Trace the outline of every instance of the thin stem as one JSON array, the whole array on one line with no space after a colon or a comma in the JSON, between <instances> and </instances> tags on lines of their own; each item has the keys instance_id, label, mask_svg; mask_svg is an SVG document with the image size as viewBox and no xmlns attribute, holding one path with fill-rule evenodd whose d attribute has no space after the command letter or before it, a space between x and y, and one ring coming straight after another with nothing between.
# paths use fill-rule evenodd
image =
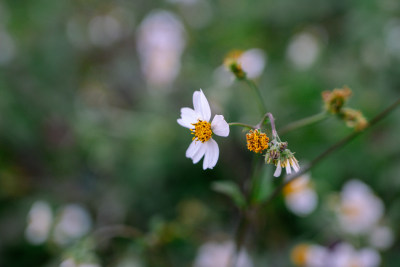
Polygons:
<instances>
[{"instance_id":1,"label":"thin stem","mask_svg":"<svg viewBox=\"0 0 400 267\"><path fill-rule=\"evenodd\" d=\"M299 121L295 121L287 125L281 129L279 131L281 135L285 134L288 132L307 126L313 124L317 123L326 119L329 117L327 113L325 112L323 112L298 120Z\"/></svg>"},{"instance_id":2,"label":"thin stem","mask_svg":"<svg viewBox=\"0 0 400 267\"><path fill-rule=\"evenodd\" d=\"M364 130L360 131L355 131L343 138L339 141L327 149L311 161L307 166L303 168L298 172L288 176L286 180L277 187L271 194L264 204L265 205L272 201L276 197L278 196L281 191L284 187L286 185L308 171L314 167L321 161L328 156L354 139L383 119L393 111L396 107L400 105L400 98L397 101L371 119L368 125Z\"/></svg>"},{"instance_id":3,"label":"thin stem","mask_svg":"<svg viewBox=\"0 0 400 267\"><path fill-rule=\"evenodd\" d=\"M268 116L270 121L272 132L273 137L276 138L277 138L278 134L277 136L277 132L275 126L274 118L272 114L270 113L265 114Z\"/></svg>"},{"instance_id":4,"label":"thin stem","mask_svg":"<svg viewBox=\"0 0 400 267\"><path fill-rule=\"evenodd\" d=\"M263 100L263 98L259 89L253 81L246 78L245 81L251 89L255 92L259 107L261 113L264 114L266 113L267 109Z\"/></svg>"},{"instance_id":5,"label":"thin stem","mask_svg":"<svg viewBox=\"0 0 400 267\"><path fill-rule=\"evenodd\" d=\"M250 125L242 123L237 122L233 122L231 123L227 123L231 126L238 126L251 129L255 129L255 126Z\"/></svg>"}]
</instances>

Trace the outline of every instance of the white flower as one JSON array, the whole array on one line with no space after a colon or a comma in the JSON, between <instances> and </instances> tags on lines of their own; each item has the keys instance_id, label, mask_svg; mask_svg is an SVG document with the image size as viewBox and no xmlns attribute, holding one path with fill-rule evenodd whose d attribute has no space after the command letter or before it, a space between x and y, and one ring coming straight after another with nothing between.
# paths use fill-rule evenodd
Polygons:
<instances>
[{"instance_id":1,"label":"white flower","mask_svg":"<svg viewBox=\"0 0 400 267\"><path fill-rule=\"evenodd\" d=\"M377 226L370 232L369 239L369 243L374 247L378 249L384 250L387 249L393 244L394 240L394 234L392 230L389 227L385 226Z\"/></svg>"},{"instance_id":2,"label":"white flower","mask_svg":"<svg viewBox=\"0 0 400 267\"><path fill-rule=\"evenodd\" d=\"M181 66L181 56L185 47L185 31L182 23L177 16L170 12L161 10L150 12L140 24L137 34L137 48L143 74L148 85L155 88L168 88L173 82L179 74Z\"/></svg>"},{"instance_id":3,"label":"white flower","mask_svg":"<svg viewBox=\"0 0 400 267\"><path fill-rule=\"evenodd\" d=\"M340 225L345 232L353 234L359 234L366 233L373 229L373 228L383 216L384 208L382 201L374 195L370 188L359 180L352 180L347 182L342 190L339 207L337 213Z\"/></svg>"},{"instance_id":4,"label":"white flower","mask_svg":"<svg viewBox=\"0 0 400 267\"><path fill-rule=\"evenodd\" d=\"M87 210L81 206L77 204L69 204L62 209L58 222L55 226L53 236L55 242L60 245L66 245L88 233L91 228L91 219Z\"/></svg>"},{"instance_id":5,"label":"white flower","mask_svg":"<svg viewBox=\"0 0 400 267\"><path fill-rule=\"evenodd\" d=\"M194 136L190 145L186 152L186 157L191 158L195 164L201 160L204 155L203 166L204 170L209 168L212 169L217 163L219 155L219 150L218 145L212 137L213 134L220 136L227 137L229 134L229 126L222 115L216 115L210 124L211 112L209 104L202 90L199 91L195 91L193 95L193 103L194 109L186 107L181 109L181 117L176 121L183 127L189 128Z\"/></svg>"},{"instance_id":6,"label":"white flower","mask_svg":"<svg viewBox=\"0 0 400 267\"><path fill-rule=\"evenodd\" d=\"M46 241L48 237L51 227L53 219L53 215L50 206L47 202L42 201L38 201L33 204L31 209L28 215L28 225L25 232L25 235L28 241L33 244L40 244Z\"/></svg>"},{"instance_id":7,"label":"white flower","mask_svg":"<svg viewBox=\"0 0 400 267\"><path fill-rule=\"evenodd\" d=\"M341 243L334 248L334 250L330 255L326 262L330 263L329 267L351 267L355 266L360 267L379 267L381 260L379 253L375 250L370 248L366 248L356 251L353 246L347 243Z\"/></svg>"},{"instance_id":8,"label":"white flower","mask_svg":"<svg viewBox=\"0 0 400 267\"><path fill-rule=\"evenodd\" d=\"M318 267L327 267L327 262L329 254L328 249L324 247L319 245L307 244L299 244L292 249L291 255L291 259L293 263L297 266Z\"/></svg>"},{"instance_id":9,"label":"white flower","mask_svg":"<svg viewBox=\"0 0 400 267\"><path fill-rule=\"evenodd\" d=\"M283 192L285 199L285 203L289 210L290 210L294 213L299 216L305 216L311 213L315 209L317 205L318 199L317 195L311 184L309 175L303 175L284 186Z\"/></svg>"},{"instance_id":10,"label":"white flower","mask_svg":"<svg viewBox=\"0 0 400 267\"><path fill-rule=\"evenodd\" d=\"M202 245L199 250L193 265L195 267L217 267L232 266L227 264L229 264L234 255L235 249L233 242L227 241L222 243L212 242L208 242ZM236 261L233 267L252 267L253 264L249 256L243 248L236 257Z\"/></svg>"},{"instance_id":11,"label":"white flower","mask_svg":"<svg viewBox=\"0 0 400 267\"><path fill-rule=\"evenodd\" d=\"M247 75L247 77L251 79L259 77L262 73L266 64L266 55L264 51L260 49L254 48L244 52L239 58L238 61L241 65L244 71Z\"/></svg>"}]
</instances>

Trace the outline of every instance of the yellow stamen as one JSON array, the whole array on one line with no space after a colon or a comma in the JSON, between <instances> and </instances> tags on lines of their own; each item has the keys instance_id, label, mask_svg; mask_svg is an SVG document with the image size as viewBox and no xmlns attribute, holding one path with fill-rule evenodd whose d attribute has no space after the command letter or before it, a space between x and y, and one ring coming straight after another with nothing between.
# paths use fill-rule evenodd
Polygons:
<instances>
[{"instance_id":1,"label":"yellow stamen","mask_svg":"<svg viewBox=\"0 0 400 267\"><path fill-rule=\"evenodd\" d=\"M199 120L197 121L199 122L191 124L196 127L195 128L190 130L194 136L192 139L193 140L200 141L203 143L209 140L212 136L211 124L210 123L206 121Z\"/></svg>"},{"instance_id":2,"label":"yellow stamen","mask_svg":"<svg viewBox=\"0 0 400 267\"><path fill-rule=\"evenodd\" d=\"M268 148L268 145L269 139L266 135L265 133L262 133L257 130L250 130L250 132L246 134L247 144L247 149L256 153L260 153L264 150Z\"/></svg>"}]
</instances>

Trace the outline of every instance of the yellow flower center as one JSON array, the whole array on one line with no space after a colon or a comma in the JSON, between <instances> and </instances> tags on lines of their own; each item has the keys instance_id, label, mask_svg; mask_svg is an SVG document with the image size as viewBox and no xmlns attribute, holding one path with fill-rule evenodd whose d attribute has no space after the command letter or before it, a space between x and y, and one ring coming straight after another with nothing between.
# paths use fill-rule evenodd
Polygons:
<instances>
[{"instance_id":1,"label":"yellow flower center","mask_svg":"<svg viewBox=\"0 0 400 267\"><path fill-rule=\"evenodd\" d=\"M203 143L209 140L212 136L211 124L210 123L206 121L199 120L197 121L199 122L191 124L196 127L195 128L190 130L194 136L192 139L193 140L200 141Z\"/></svg>"},{"instance_id":2,"label":"yellow flower center","mask_svg":"<svg viewBox=\"0 0 400 267\"><path fill-rule=\"evenodd\" d=\"M250 132L246 134L247 144L247 149L256 153L260 153L264 150L268 148L268 145L269 139L266 135L265 133L262 133L257 130L250 130Z\"/></svg>"},{"instance_id":3,"label":"yellow flower center","mask_svg":"<svg viewBox=\"0 0 400 267\"><path fill-rule=\"evenodd\" d=\"M299 244L301 245L298 245L292 250L291 255L291 259L294 264L298 266L302 266L306 265L307 261L307 254L309 250L309 245L303 244Z\"/></svg>"}]
</instances>

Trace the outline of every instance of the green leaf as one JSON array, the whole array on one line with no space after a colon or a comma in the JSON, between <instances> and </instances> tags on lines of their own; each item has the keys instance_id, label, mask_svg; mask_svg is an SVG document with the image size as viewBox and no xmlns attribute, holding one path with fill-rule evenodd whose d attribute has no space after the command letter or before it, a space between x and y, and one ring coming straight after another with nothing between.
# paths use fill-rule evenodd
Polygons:
<instances>
[{"instance_id":1,"label":"green leaf","mask_svg":"<svg viewBox=\"0 0 400 267\"><path fill-rule=\"evenodd\" d=\"M244 196L242 192L240 190L237 184L231 181L217 181L212 184L212 189L218 192L226 195L231 198L234 203L240 208L242 208L246 205L246 201Z\"/></svg>"}]
</instances>

